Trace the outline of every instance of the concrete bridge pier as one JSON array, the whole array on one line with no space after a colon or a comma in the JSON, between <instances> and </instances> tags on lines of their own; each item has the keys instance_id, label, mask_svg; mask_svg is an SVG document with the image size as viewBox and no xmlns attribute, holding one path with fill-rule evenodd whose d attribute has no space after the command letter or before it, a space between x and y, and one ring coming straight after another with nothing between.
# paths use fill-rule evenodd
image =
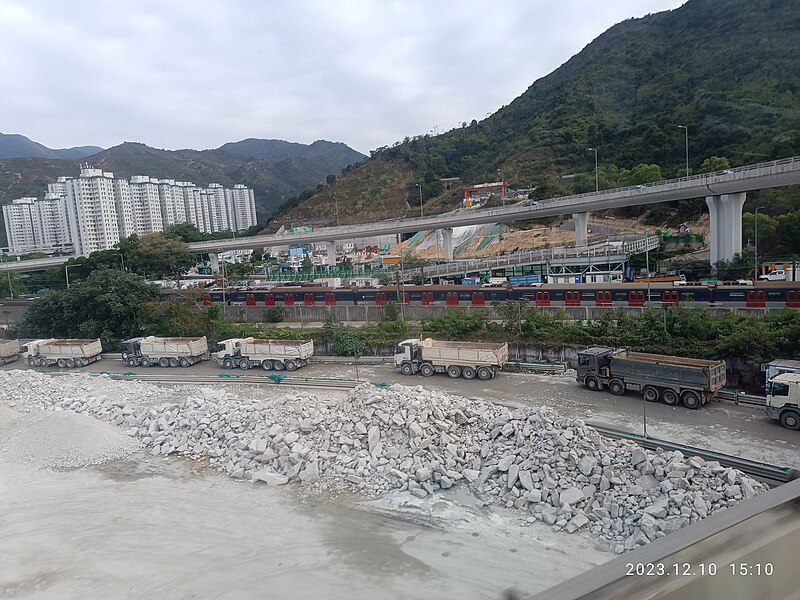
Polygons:
<instances>
[{"instance_id":1,"label":"concrete bridge pier","mask_svg":"<svg viewBox=\"0 0 800 600\"><path fill-rule=\"evenodd\" d=\"M449 261L454 261L453 234L453 228L443 228L439 230L441 232L443 241L443 248L444 260Z\"/></svg>"},{"instance_id":2,"label":"concrete bridge pier","mask_svg":"<svg viewBox=\"0 0 800 600\"><path fill-rule=\"evenodd\" d=\"M336 245L335 241L327 241L325 244L326 248L327 258L327 265L336 267Z\"/></svg>"},{"instance_id":3,"label":"concrete bridge pier","mask_svg":"<svg viewBox=\"0 0 800 600\"><path fill-rule=\"evenodd\" d=\"M575 243L577 247L586 246L588 238L588 219L590 213L586 212L587 213L573 213L572 217L575 225L576 241Z\"/></svg>"},{"instance_id":4,"label":"concrete bridge pier","mask_svg":"<svg viewBox=\"0 0 800 600\"><path fill-rule=\"evenodd\" d=\"M219 254L215 252L210 252L208 253L212 274L216 274L220 273L220 267Z\"/></svg>"},{"instance_id":5,"label":"concrete bridge pier","mask_svg":"<svg viewBox=\"0 0 800 600\"><path fill-rule=\"evenodd\" d=\"M710 216L710 264L714 265L718 261L731 261L735 255L742 252L742 211L746 196L745 192L731 194L715 195L706 197L706 202L709 208Z\"/></svg>"}]
</instances>

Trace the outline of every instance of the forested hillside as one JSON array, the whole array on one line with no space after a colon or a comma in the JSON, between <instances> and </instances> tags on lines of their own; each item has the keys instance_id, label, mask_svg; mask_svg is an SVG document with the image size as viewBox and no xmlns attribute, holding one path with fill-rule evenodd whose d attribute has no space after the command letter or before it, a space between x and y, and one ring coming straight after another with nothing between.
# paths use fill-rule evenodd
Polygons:
<instances>
[{"instance_id":1,"label":"forested hillside","mask_svg":"<svg viewBox=\"0 0 800 600\"><path fill-rule=\"evenodd\" d=\"M464 185L502 178L515 187L535 187L537 197L595 188L593 147L598 151L600 186L605 188L683 175L685 171L685 131L677 125L688 126L690 170L694 172L727 164L740 165L800 154L800 4L784 0L690 0L679 9L625 21L611 28L553 73L536 81L524 94L483 121L473 121L439 136L419 136L372 152L372 159L334 184L344 187L374 160L393 165L397 172L412 171L406 187L391 198L395 213L402 214L419 204L417 183L422 186L424 202L440 207L452 206L459 196L458 190L445 190L440 178L459 177ZM313 205L316 214L331 210L333 189L326 189L298 203L307 214ZM780 205L796 206L800 195L794 190L770 194ZM342 192L336 196L341 212L368 219L348 204L349 200ZM301 212L284 211L280 218L290 221ZM684 204L685 211L700 210L700 203ZM358 187L349 193L360 196Z\"/></svg>"}]
</instances>

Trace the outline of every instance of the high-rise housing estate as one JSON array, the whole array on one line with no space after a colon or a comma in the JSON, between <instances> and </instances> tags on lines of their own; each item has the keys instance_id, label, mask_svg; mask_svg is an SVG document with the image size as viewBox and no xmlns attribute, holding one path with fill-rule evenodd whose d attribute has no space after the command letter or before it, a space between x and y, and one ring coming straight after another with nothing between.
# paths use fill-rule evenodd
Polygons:
<instances>
[{"instance_id":1,"label":"high-rise housing estate","mask_svg":"<svg viewBox=\"0 0 800 600\"><path fill-rule=\"evenodd\" d=\"M66 199L67 217L72 238L75 254L79 256L87 255L92 252L110 248L119 242L120 238L113 174L99 169L83 168L79 177L66 179Z\"/></svg>"},{"instance_id":2,"label":"high-rise housing estate","mask_svg":"<svg viewBox=\"0 0 800 600\"><path fill-rule=\"evenodd\" d=\"M10 253L25 253L38 250L48 251L72 247L76 255L86 255L94 251L111 248L122 238L135 234L142 235L161 231L173 224L192 223L202 232L208 233L229 230L244 230L256 224L254 192L240 183L231 190L213 183L205 190L192 183L137 175L128 180L114 178L112 173L92 168L82 168L79 177L61 177L55 182L48 184L48 192L44 199L20 198L2 208Z\"/></svg>"}]
</instances>

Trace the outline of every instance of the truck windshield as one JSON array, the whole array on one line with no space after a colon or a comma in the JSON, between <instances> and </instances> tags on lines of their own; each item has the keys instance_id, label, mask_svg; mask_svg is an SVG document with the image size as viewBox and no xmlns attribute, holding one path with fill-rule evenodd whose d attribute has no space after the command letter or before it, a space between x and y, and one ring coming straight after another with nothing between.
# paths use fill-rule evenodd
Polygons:
<instances>
[{"instance_id":1,"label":"truck windshield","mask_svg":"<svg viewBox=\"0 0 800 600\"><path fill-rule=\"evenodd\" d=\"M394 353L395 355L400 354L405 354L405 346L399 345L395 347Z\"/></svg>"},{"instance_id":2,"label":"truck windshield","mask_svg":"<svg viewBox=\"0 0 800 600\"><path fill-rule=\"evenodd\" d=\"M771 383L771 396L789 396L789 385L784 383L776 382Z\"/></svg>"},{"instance_id":3,"label":"truck windshield","mask_svg":"<svg viewBox=\"0 0 800 600\"><path fill-rule=\"evenodd\" d=\"M589 355L581 354L579 355L578 356L578 365L581 366L589 366L591 363L591 358Z\"/></svg>"}]
</instances>

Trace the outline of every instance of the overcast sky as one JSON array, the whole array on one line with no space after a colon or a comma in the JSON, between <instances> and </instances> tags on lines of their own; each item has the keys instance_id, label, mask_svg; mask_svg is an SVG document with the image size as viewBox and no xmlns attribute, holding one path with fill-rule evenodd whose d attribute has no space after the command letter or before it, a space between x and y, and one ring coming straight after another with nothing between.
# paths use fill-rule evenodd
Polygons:
<instances>
[{"instance_id":1,"label":"overcast sky","mask_svg":"<svg viewBox=\"0 0 800 600\"><path fill-rule=\"evenodd\" d=\"M678 7L682 0L497 0L480 2L472 0L97 0L0 0L0 133L20 133L51 148L91 145L107 147L134 140L159 148L210 148L249 137L282 139L307 143L320 139L344 142L363 153L412 135L448 130L461 122L484 118L522 93L534 81L552 71L612 25L623 20Z\"/></svg>"}]
</instances>

